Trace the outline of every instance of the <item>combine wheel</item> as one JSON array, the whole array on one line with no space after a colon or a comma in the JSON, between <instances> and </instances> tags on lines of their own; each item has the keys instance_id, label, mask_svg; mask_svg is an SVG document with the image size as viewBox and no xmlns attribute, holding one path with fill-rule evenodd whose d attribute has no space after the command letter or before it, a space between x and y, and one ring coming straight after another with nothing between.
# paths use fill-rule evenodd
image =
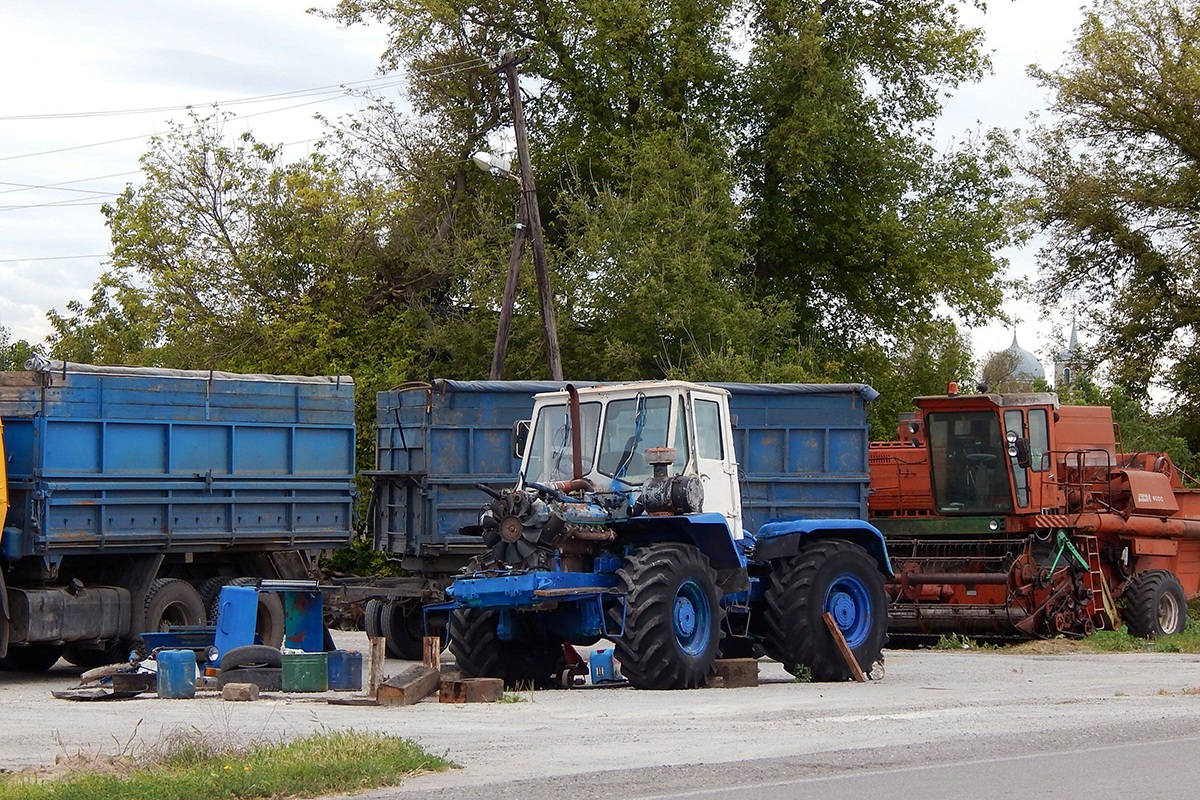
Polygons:
<instances>
[{"instance_id":1,"label":"combine wheel","mask_svg":"<svg viewBox=\"0 0 1200 800\"><path fill-rule=\"evenodd\" d=\"M1145 638L1182 633L1186 625L1186 598L1182 587L1177 577L1168 570L1148 570L1136 574L1127 582L1124 594L1125 599L1124 616L1130 635Z\"/></svg>"},{"instance_id":2,"label":"combine wheel","mask_svg":"<svg viewBox=\"0 0 1200 800\"><path fill-rule=\"evenodd\" d=\"M47 671L54 666L62 655L64 649L62 645L42 644L31 644L23 646L13 645L9 647L7 655L0 659L0 668L9 671L38 673Z\"/></svg>"},{"instance_id":3,"label":"combine wheel","mask_svg":"<svg viewBox=\"0 0 1200 800\"><path fill-rule=\"evenodd\" d=\"M462 608L453 610L450 619L450 649L464 677L499 677L509 689L549 688L560 685L557 681L564 655L561 641L556 642L544 635L540 640L501 640L497 635L498 612Z\"/></svg>"},{"instance_id":4,"label":"combine wheel","mask_svg":"<svg viewBox=\"0 0 1200 800\"><path fill-rule=\"evenodd\" d=\"M423 646L424 632L420 605L416 603L406 603L399 601L392 601L383 606L380 619L380 627L385 638L388 653L396 658L412 661L421 661L423 657Z\"/></svg>"},{"instance_id":5,"label":"combine wheel","mask_svg":"<svg viewBox=\"0 0 1200 800\"><path fill-rule=\"evenodd\" d=\"M796 556L778 564L766 595L767 653L795 674L800 667L807 667L814 681L839 681L851 679L852 675L823 621L824 611L831 613L861 668L869 672L875 662L880 660L888 625L887 602L882 579L874 560L862 547L846 541L833 539L820 541L805 548Z\"/></svg>"},{"instance_id":6,"label":"combine wheel","mask_svg":"<svg viewBox=\"0 0 1200 800\"><path fill-rule=\"evenodd\" d=\"M147 632L164 631L170 626L195 626L205 624L207 615L199 594L193 586L184 580L167 578L153 580L145 598L145 624Z\"/></svg>"},{"instance_id":7,"label":"combine wheel","mask_svg":"<svg viewBox=\"0 0 1200 800\"><path fill-rule=\"evenodd\" d=\"M624 635L616 641L615 652L625 676L634 687L646 689L696 688L704 684L717 656L721 633L721 611L715 575L706 557L692 545L667 543L638 549L627 557L618 574L626 602Z\"/></svg>"}]
</instances>

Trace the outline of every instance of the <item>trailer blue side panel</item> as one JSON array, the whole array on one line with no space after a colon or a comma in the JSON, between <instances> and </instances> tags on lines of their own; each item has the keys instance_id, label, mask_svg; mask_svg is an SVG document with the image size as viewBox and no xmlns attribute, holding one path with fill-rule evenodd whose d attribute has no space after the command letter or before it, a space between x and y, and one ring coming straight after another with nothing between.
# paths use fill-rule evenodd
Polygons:
<instances>
[{"instance_id":1,"label":"trailer blue side panel","mask_svg":"<svg viewBox=\"0 0 1200 800\"><path fill-rule=\"evenodd\" d=\"M547 382L496 381L436 381L432 384L417 384L377 394L377 440L374 509L376 548L388 553L415 556L437 555L456 548L479 549L482 540L457 534L460 528L478 523L480 510L487 498L474 484L483 483L498 488L514 485L520 464L514 454L513 423L530 418L535 393L560 389L562 384Z\"/></svg>"},{"instance_id":2,"label":"trailer blue side panel","mask_svg":"<svg viewBox=\"0 0 1200 800\"><path fill-rule=\"evenodd\" d=\"M11 506L1 543L5 559L101 552L155 552L293 548L307 550L343 547L351 540L354 493L354 429L353 382L347 378L287 378L157 369L93 367L55 363L40 371L0 374L0 416L3 420Z\"/></svg>"},{"instance_id":3,"label":"trailer blue side panel","mask_svg":"<svg viewBox=\"0 0 1200 800\"><path fill-rule=\"evenodd\" d=\"M487 498L474 485L481 482L498 488L513 485L520 465L513 452L512 424L531 417L534 393L562 389L563 383L500 381L437 381L380 393L377 398L377 450L375 508L376 548L392 554L433 555L457 548L479 549L480 538L459 536L460 527L475 524ZM865 405L878 394L865 385L751 384L716 384L730 391L736 451L742 474L743 511L747 529L756 530L767 520L786 517L866 519L868 433Z\"/></svg>"}]
</instances>

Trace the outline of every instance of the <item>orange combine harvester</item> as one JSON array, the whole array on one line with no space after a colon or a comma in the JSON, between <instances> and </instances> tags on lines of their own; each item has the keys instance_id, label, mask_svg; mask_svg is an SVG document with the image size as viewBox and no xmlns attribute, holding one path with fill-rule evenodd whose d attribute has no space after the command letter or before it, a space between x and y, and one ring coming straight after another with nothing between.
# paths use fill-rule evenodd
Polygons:
<instances>
[{"instance_id":1,"label":"orange combine harvester","mask_svg":"<svg viewBox=\"0 0 1200 800\"><path fill-rule=\"evenodd\" d=\"M947 395L915 398L916 413L899 424L899 440L870 445L870 520L885 534L896 572L888 585L893 636L953 634L989 638L1080 636L1126 624L1132 635L1151 636L1181 632L1186 622L1186 600L1200 593L1200 490L1185 488L1183 476L1165 453L1122 453L1108 407L1060 406L1056 395L1047 393L960 395L952 383Z\"/></svg>"}]
</instances>

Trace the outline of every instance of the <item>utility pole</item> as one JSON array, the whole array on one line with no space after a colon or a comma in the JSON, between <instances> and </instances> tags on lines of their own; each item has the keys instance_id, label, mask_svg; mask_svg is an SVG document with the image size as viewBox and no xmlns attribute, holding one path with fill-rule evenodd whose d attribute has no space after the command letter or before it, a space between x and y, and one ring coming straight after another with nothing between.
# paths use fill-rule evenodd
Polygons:
<instances>
[{"instance_id":1,"label":"utility pole","mask_svg":"<svg viewBox=\"0 0 1200 800\"><path fill-rule=\"evenodd\" d=\"M520 266L529 225L523 192L518 203L518 212L513 246L510 258L493 353L493 358L489 374L489 380L500 380L502 376L517 288Z\"/></svg>"},{"instance_id":2,"label":"utility pole","mask_svg":"<svg viewBox=\"0 0 1200 800\"><path fill-rule=\"evenodd\" d=\"M563 380L563 376L556 324L553 294L547 267L542 227L534 177L528 149L527 132L516 66L523 59L512 51L502 55L499 69L506 75L511 104L519 167L522 218L526 228L518 228L509 270L515 300L514 268L519 267L520 255L517 246L523 247L525 236L529 238L532 249L544 331L544 342L551 378L557 381ZM492 371L498 376L500 371L494 355ZM505 297L508 305L509 288L506 284ZM498 359L501 365L504 357L502 353ZM507 341L507 330L505 336L505 350ZM505 309L511 309L510 303Z\"/></svg>"}]
</instances>

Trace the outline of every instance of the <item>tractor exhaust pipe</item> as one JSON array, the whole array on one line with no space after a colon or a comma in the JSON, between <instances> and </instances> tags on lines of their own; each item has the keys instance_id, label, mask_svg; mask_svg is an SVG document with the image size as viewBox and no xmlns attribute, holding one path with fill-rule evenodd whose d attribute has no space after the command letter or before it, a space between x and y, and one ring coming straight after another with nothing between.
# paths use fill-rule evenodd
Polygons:
<instances>
[{"instance_id":1,"label":"tractor exhaust pipe","mask_svg":"<svg viewBox=\"0 0 1200 800\"><path fill-rule=\"evenodd\" d=\"M578 390L571 384L567 384L565 388L569 398L569 412L570 416L573 476L573 481L581 481L584 476L582 463L581 412Z\"/></svg>"}]
</instances>

